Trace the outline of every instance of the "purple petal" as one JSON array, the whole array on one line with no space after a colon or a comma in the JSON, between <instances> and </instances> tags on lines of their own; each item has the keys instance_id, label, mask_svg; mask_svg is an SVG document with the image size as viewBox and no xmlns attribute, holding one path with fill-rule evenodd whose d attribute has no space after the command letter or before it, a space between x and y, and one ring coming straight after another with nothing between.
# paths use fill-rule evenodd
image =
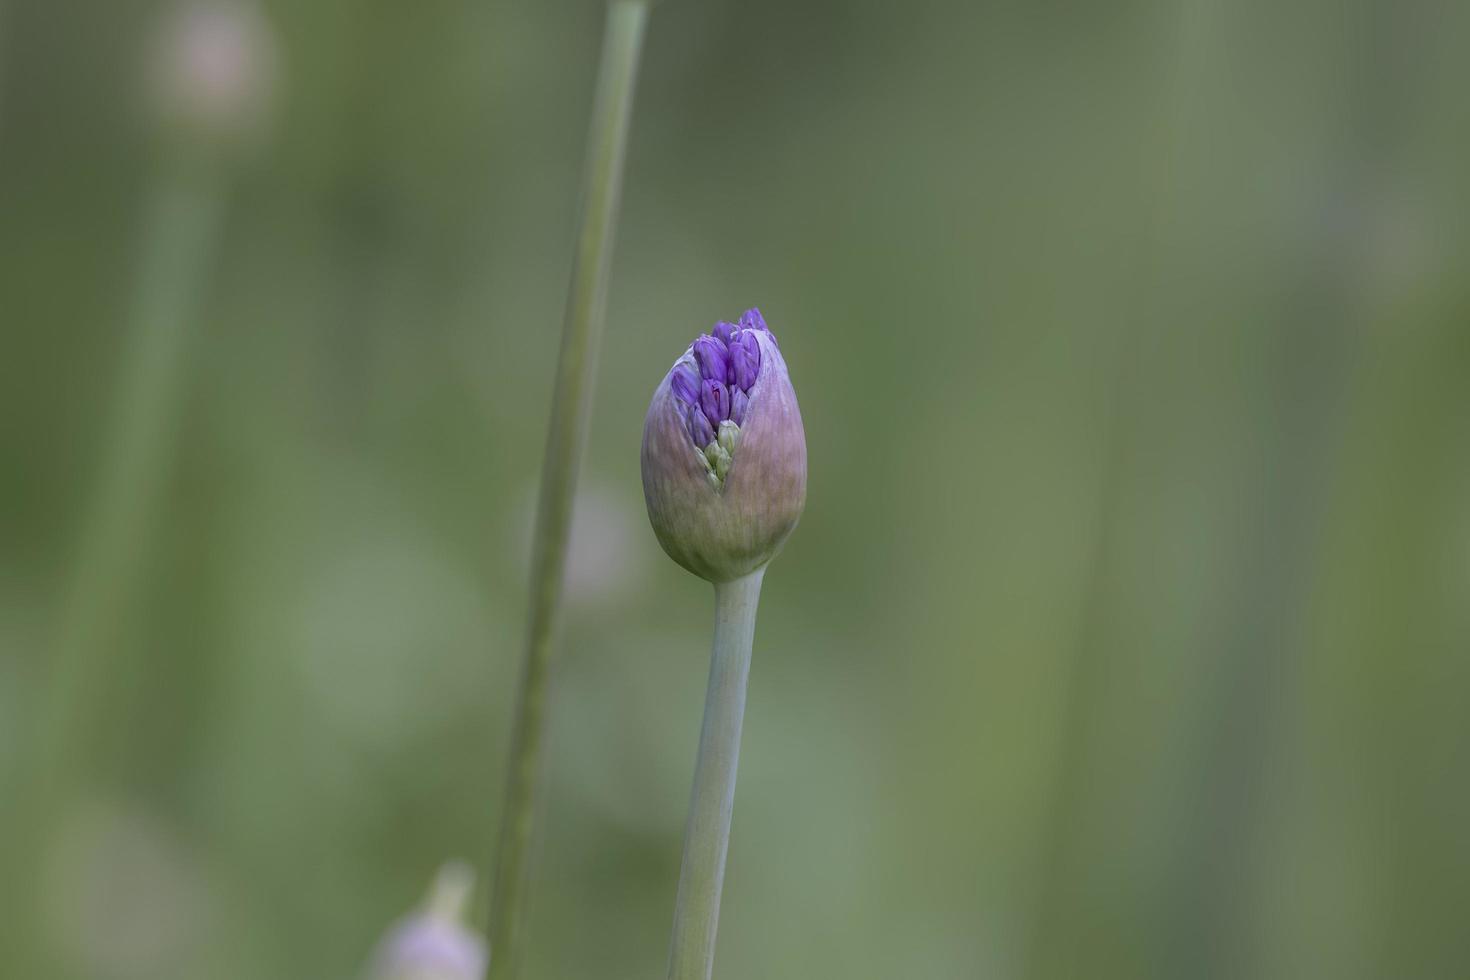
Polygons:
<instances>
[{"instance_id":1,"label":"purple petal","mask_svg":"<svg viewBox=\"0 0 1470 980\"><path fill-rule=\"evenodd\" d=\"M740 327L751 330L759 330L766 333L774 343L777 339L769 329L759 309L751 308L741 315L740 322Z\"/></svg>"},{"instance_id":2,"label":"purple petal","mask_svg":"<svg viewBox=\"0 0 1470 980\"><path fill-rule=\"evenodd\" d=\"M725 381L728 375L728 349L723 342L709 335L703 335L694 342L693 353L702 378Z\"/></svg>"},{"instance_id":3,"label":"purple petal","mask_svg":"<svg viewBox=\"0 0 1470 980\"><path fill-rule=\"evenodd\" d=\"M713 428L717 427L719 422L729 418L730 404L730 396L727 386L719 380L711 380L702 381L700 395L700 403L704 413L708 418Z\"/></svg>"},{"instance_id":4,"label":"purple petal","mask_svg":"<svg viewBox=\"0 0 1470 980\"><path fill-rule=\"evenodd\" d=\"M714 326L712 330L713 336L727 345L730 344L733 336L738 329L736 325L726 321L719 321Z\"/></svg>"},{"instance_id":5,"label":"purple petal","mask_svg":"<svg viewBox=\"0 0 1470 980\"><path fill-rule=\"evenodd\" d=\"M736 388L731 396L731 419L737 425L742 425L748 405L748 397L745 391Z\"/></svg>"},{"instance_id":6,"label":"purple petal","mask_svg":"<svg viewBox=\"0 0 1470 980\"><path fill-rule=\"evenodd\" d=\"M715 431L706 415L698 405L691 405L688 410L687 425L691 439L698 448L702 449L715 440Z\"/></svg>"},{"instance_id":7,"label":"purple petal","mask_svg":"<svg viewBox=\"0 0 1470 980\"><path fill-rule=\"evenodd\" d=\"M731 348L731 374L734 385L748 392L755 383L759 373L761 357L759 343L753 333L746 332L741 334Z\"/></svg>"},{"instance_id":8,"label":"purple petal","mask_svg":"<svg viewBox=\"0 0 1470 980\"><path fill-rule=\"evenodd\" d=\"M696 370L686 363L676 364L670 375L670 386L675 396L686 405L697 402L699 395L699 376Z\"/></svg>"}]
</instances>

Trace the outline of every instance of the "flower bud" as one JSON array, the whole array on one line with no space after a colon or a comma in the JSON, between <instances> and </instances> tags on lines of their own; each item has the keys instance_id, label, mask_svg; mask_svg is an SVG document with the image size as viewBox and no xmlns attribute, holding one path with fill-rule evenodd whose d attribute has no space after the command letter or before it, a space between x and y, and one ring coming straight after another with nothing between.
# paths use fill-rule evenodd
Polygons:
<instances>
[{"instance_id":1,"label":"flower bud","mask_svg":"<svg viewBox=\"0 0 1470 980\"><path fill-rule=\"evenodd\" d=\"M675 396L682 402L688 405L696 404L699 400L699 373L689 365L681 365L671 373L671 387Z\"/></svg>"},{"instance_id":2,"label":"flower bud","mask_svg":"<svg viewBox=\"0 0 1470 980\"><path fill-rule=\"evenodd\" d=\"M721 421L716 439L719 445L729 454L733 455L738 444L740 435L739 425L730 420Z\"/></svg>"},{"instance_id":3,"label":"flower bud","mask_svg":"<svg viewBox=\"0 0 1470 980\"><path fill-rule=\"evenodd\" d=\"M730 418L737 426L743 424L748 404L748 397L744 391L737 387L731 395L731 409Z\"/></svg>"},{"instance_id":4,"label":"flower bud","mask_svg":"<svg viewBox=\"0 0 1470 980\"><path fill-rule=\"evenodd\" d=\"M728 378L728 349L723 342L709 335L703 335L694 342L692 350L701 378L705 380L717 380L723 382Z\"/></svg>"},{"instance_id":5,"label":"flower bud","mask_svg":"<svg viewBox=\"0 0 1470 980\"><path fill-rule=\"evenodd\" d=\"M704 413L708 418L712 426L718 426L720 422L730 417L730 397L726 385L719 381L712 380L702 382L700 403Z\"/></svg>"},{"instance_id":6,"label":"flower bud","mask_svg":"<svg viewBox=\"0 0 1470 980\"><path fill-rule=\"evenodd\" d=\"M711 332L714 337L728 346L731 342L733 336L739 329L736 325L727 321L718 321L714 326Z\"/></svg>"},{"instance_id":7,"label":"flower bud","mask_svg":"<svg viewBox=\"0 0 1470 980\"><path fill-rule=\"evenodd\" d=\"M488 951L484 939L462 923L474 877L463 865L450 864L441 869L424 908L395 924L377 947L366 975L371 980L482 980L488 961Z\"/></svg>"},{"instance_id":8,"label":"flower bud","mask_svg":"<svg viewBox=\"0 0 1470 980\"><path fill-rule=\"evenodd\" d=\"M755 330L770 334L768 327L759 309L751 308L741 315L739 322L740 328Z\"/></svg>"},{"instance_id":9,"label":"flower bud","mask_svg":"<svg viewBox=\"0 0 1470 980\"><path fill-rule=\"evenodd\" d=\"M688 429L692 443L697 447L707 446L716 439L716 435L708 417L699 405L695 404L688 407Z\"/></svg>"},{"instance_id":10,"label":"flower bud","mask_svg":"<svg viewBox=\"0 0 1470 980\"><path fill-rule=\"evenodd\" d=\"M770 562L797 523L805 503L806 449L800 414L785 362L758 309L742 315L740 329L730 328L728 344L718 324L713 335L702 335L675 363L654 393L645 424L642 449L643 484L650 520L662 547L679 565L712 582L741 578ZM684 397L694 371L700 375L698 404Z\"/></svg>"},{"instance_id":11,"label":"flower bud","mask_svg":"<svg viewBox=\"0 0 1470 980\"><path fill-rule=\"evenodd\" d=\"M728 474L732 461L732 456L724 446L717 441L707 446L704 452L707 461L712 470L717 482L722 484Z\"/></svg>"},{"instance_id":12,"label":"flower bud","mask_svg":"<svg viewBox=\"0 0 1470 980\"><path fill-rule=\"evenodd\" d=\"M731 362L730 377L731 384L747 391L752 387L759 372L760 358L760 348L756 336L756 331L748 330L741 332L730 346L730 358Z\"/></svg>"}]
</instances>

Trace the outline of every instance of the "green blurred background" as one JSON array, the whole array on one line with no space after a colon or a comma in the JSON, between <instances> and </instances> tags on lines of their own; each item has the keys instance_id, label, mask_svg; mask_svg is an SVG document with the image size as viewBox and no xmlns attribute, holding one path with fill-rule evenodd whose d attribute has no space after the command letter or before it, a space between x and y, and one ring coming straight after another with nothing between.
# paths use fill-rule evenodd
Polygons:
<instances>
[{"instance_id":1,"label":"green blurred background","mask_svg":"<svg viewBox=\"0 0 1470 980\"><path fill-rule=\"evenodd\" d=\"M660 554L642 511L636 451L648 395L694 334L757 303L780 338L803 405L811 463L808 513L765 582L716 970L721 978L1450 978L1470 973L1470 4L1444 0L1018 2L672 0L656 8L646 44L556 685L528 977L661 977L708 656L709 590ZM56 976L100 979L354 977L384 926L414 904L442 860L491 861L524 616L529 530L574 233L577 187L603 13L597 0L272 0L276 77L270 123L236 146L186 163L144 98L165 4L135 0L7 0L0 9L0 777L2 976L20 976L26 948L50 946ZM152 312L181 290L176 383L128 389ZM166 421L152 440L131 430L142 404ZM74 636L78 602L97 624Z\"/></svg>"}]
</instances>

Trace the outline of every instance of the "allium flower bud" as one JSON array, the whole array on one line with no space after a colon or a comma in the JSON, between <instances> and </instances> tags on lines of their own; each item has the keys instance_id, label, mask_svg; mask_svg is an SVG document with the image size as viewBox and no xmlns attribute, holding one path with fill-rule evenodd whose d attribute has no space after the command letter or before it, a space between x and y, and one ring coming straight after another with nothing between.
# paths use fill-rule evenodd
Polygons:
<instances>
[{"instance_id":1,"label":"allium flower bud","mask_svg":"<svg viewBox=\"0 0 1470 980\"><path fill-rule=\"evenodd\" d=\"M709 335L702 335L695 342L691 349L701 377L706 380L726 381L728 376L728 349L725 343Z\"/></svg>"},{"instance_id":2,"label":"allium flower bud","mask_svg":"<svg viewBox=\"0 0 1470 980\"><path fill-rule=\"evenodd\" d=\"M717 426L721 421L730 417L730 401L728 389L721 381L707 380L702 383L700 401L701 407L713 426Z\"/></svg>"},{"instance_id":3,"label":"allium flower bud","mask_svg":"<svg viewBox=\"0 0 1470 980\"><path fill-rule=\"evenodd\" d=\"M740 327L744 329L751 329L765 332L769 334L769 330L759 309L755 308L751 308L741 315L739 322Z\"/></svg>"},{"instance_id":4,"label":"allium flower bud","mask_svg":"<svg viewBox=\"0 0 1470 980\"><path fill-rule=\"evenodd\" d=\"M726 451L733 454L739 441L740 431L738 424L730 420L721 421L717 436L717 441Z\"/></svg>"},{"instance_id":5,"label":"allium flower bud","mask_svg":"<svg viewBox=\"0 0 1470 980\"><path fill-rule=\"evenodd\" d=\"M702 335L675 363L654 393L645 424L642 451L643 486L651 523L664 550L685 568L715 583L742 577L770 562L798 521L805 502L806 452L801 416L785 362L758 309L741 317L740 329L731 328L728 345L717 335ZM690 372L697 370L701 378L697 405L683 397Z\"/></svg>"},{"instance_id":6,"label":"allium flower bud","mask_svg":"<svg viewBox=\"0 0 1470 980\"><path fill-rule=\"evenodd\" d=\"M731 409L730 418L737 425L743 425L748 404L748 397L744 391L737 387L731 395Z\"/></svg>"},{"instance_id":7,"label":"allium flower bud","mask_svg":"<svg viewBox=\"0 0 1470 980\"><path fill-rule=\"evenodd\" d=\"M747 330L740 333L730 345L731 369L730 368L731 384L747 391L752 387L758 374L760 363L760 348L756 338L756 330Z\"/></svg>"},{"instance_id":8,"label":"allium flower bud","mask_svg":"<svg viewBox=\"0 0 1470 980\"><path fill-rule=\"evenodd\" d=\"M688 427L691 440L695 446L707 446L716 439L715 431L704 411L697 403L688 407Z\"/></svg>"},{"instance_id":9,"label":"allium flower bud","mask_svg":"<svg viewBox=\"0 0 1470 980\"><path fill-rule=\"evenodd\" d=\"M671 387L675 396L682 402L688 405L696 404L699 400L699 374L692 366L682 365L672 371L670 377Z\"/></svg>"},{"instance_id":10,"label":"allium flower bud","mask_svg":"<svg viewBox=\"0 0 1470 980\"><path fill-rule=\"evenodd\" d=\"M425 907L395 924L378 945L366 975L371 980L482 980L488 963L488 949L483 938L463 924L464 913L473 883L473 875L462 865L453 862L441 869Z\"/></svg>"},{"instance_id":11,"label":"allium flower bud","mask_svg":"<svg viewBox=\"0 0 1470 980\"><path fill-rule=\"evenodd\" d=\"M728 346L731 342L733 335L739 328L734 324L727 321L718 321L714 326L711 332L714 337L724 343Z\"/></svg>"}]
</instances>

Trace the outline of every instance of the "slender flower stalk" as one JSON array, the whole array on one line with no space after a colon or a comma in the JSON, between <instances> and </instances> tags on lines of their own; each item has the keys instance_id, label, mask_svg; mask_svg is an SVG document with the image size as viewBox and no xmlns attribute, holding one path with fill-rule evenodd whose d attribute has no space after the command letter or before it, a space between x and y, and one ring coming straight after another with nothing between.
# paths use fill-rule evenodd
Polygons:
<instances>
[{"instance_id":1,"label":"slender flower stalk","mask_svg":"<svg viewBox=\"0 0 1470 980\"><path fill-rule=\"evenodd\" d=\"M765 569L761 568L744 577L715 585L716 609L712 659L676 901L668 974L671 980L708 979L712 969L719 910L733 809L741 732L759 594Z\"/></svg>"},{"instance_id":2,"label":"slender flower stalk","mask_svg":"<svg viewBox=\"0 0 1470 980\"><path fill-rule=\"evenodd\" d=\"M512 738L491 906L492 978L509 980L518 973L543 745L549 666L558 624L573 498L591 414L591 396L603 323L614 234L637 70L649 6L647 0L614 0L609 4L586 161L580 231L564 322L533 545L527 637Z\"/></svg>"},{"instance_id":3,"label":"slender flower stalk","mask_svg":"<svg viewBox=\"0 0 1470 980\"><path fill-rule=\"evenodd\" d=\"M676 361L654 393L645 424L642 451L642 477L650 521L664 550L681 566L714 584L716 611L711 669L686 831L669 958L669 980L710 980L730 831L742 724L758 600L765 570L798 521L805 504L806 452L802 421L783 356L760 311L751 308L736 324L721 320Z\"/></svg>"}]
</instances>

